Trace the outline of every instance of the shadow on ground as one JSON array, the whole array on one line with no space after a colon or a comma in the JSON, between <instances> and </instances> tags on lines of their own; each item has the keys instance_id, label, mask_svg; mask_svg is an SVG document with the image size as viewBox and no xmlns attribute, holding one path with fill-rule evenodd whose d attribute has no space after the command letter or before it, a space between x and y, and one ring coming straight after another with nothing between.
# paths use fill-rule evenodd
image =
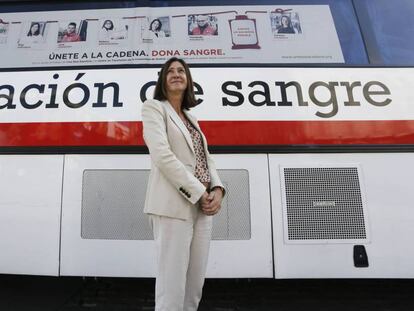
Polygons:
<instances>
[{"instance_id":1,"label":"shadow on ground","mask_svg":"<svg viewBox=\"0 0 414 311\"><path fill-rule=\"evenodd\" d=\"M414 310L414 280L283 280L261 279L236 279L228 280L208 279L204 288L204 297L198 311L274 310L283 311L346 311L367 311L371 310L380 311L407 311ZM154 300L153 289L155 279L111 278L50 277L5 275L0 275L0 311L77 311L82 310L101 311L108 311L153 310Z\"/></svg>"}]
</instances>

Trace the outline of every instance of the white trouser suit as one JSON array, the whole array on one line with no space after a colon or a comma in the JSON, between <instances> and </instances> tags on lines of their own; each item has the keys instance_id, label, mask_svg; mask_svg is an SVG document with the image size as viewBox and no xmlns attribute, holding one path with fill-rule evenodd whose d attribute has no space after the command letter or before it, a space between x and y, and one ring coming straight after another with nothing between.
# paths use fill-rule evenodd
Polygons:
<instances>
[{"instance_id":1,"label":"white trouser suit","mask_svg":"<svg viewBox=\"0 0 414 311\"><path fill-rule=\"evenodd\" d=\"M207 188L194 176L195 162L195 154L193 144L189 133L181 119L167 101L149 100L143 104L142 113L144 139L149 149L152 163L146 196L144 212L149 214L153 229L157 252L156 303L156 311L182 311L197 310L201 297L208 257L212 226L212 217L204 215L198 206L198 201ZM210 184L211 188L223 186L217 173L214 162L208 152L207 143L195 118L186 112L185 113L188 119L201 134L206 155L211 180Z\"/></svg>"},{"instance_id":2,"label":"white trouser suit","mask_svg":"<svg viewBox=\"0 0 414 311\"><path fill-rule=\"evenodd\" d=\"M155 215L150 215L153 228L157 252L157 275L155 296L156 304L156 311L196 311L201 298L208 258L212 226L212 216L208 216L204 214L199 210L198 206L194 206L192 212L192 216L189 220L185 220Z\"/></svg>"}]
</instances>

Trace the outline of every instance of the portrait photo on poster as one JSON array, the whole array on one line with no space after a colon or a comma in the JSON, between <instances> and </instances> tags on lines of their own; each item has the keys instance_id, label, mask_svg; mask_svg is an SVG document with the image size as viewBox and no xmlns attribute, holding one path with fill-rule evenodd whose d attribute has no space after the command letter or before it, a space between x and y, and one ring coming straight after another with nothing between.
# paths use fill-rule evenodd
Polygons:
<instances>
[{"instance_id":1,"label":"portrait photo on poster","mask_svg":"<svg viewBox=\"0 0 414 311\"><path fill-rule=\"evenodd\" d=\"M69 47L77 44L81 42L85 42L87 40L88 24L88 20L68 20L64 21L59 21L59 24L57 38L57 42L59 45L59 47Z\"/></svg>"},{"instance_id":2,"label":"portrait photo on poster","mask_svg":"<svg viewBox=\"0 0 414 311\"><path fill-rule=\"evenodd\" d=\"M45 44L47 35L48 25L48 21L33 21L22 23L21 29L19 38L17 42L17 48L41 48Z\"/></svg>"},{"instance_id":3,"label":"portrait photo on poster","mask_svg":"<svg viewBox=\"0 0 414 311\"><path fill-rule=\"evenodd\" d=\"M302 33L303 35L302 27L300 22L299 13L297 12L291 12L291 10L276 10L270 13L270 21L273 38L278 39L286 39L299 38Z\"/></svg>"},{"instance_id":4,"label":"portrait photo on poster","mask_svg":"<svg viewBox=\"0 0 414 311\"><path fill-rule=\"evenodd\" d=\"M98 39L100 45L118 45L124 43L129 37L129 32L131 28L129 24L130 22L129 20L122 18L101 18L98 23L99 25L99 32Z\"/></svg>"},{"instance_id":5,"label":"portrait photo on poster","mask_svg":"<svg viewBox=\"0 0 414 311\"><path fill-rule=\"evenodd\" d=\"M161 16L157 17L147 17L141 25L141 34L143 43L148 43L161 42L171 37L171 25L169 16Z\"/></svg>"},{"instance_id":6,"label":"portrait photo on poster","mask_svg":"<svg viewBox=\"0 0 414 311\"><path fill-rule=\"evenodd\" d=\"M188 32L190 39L193 37L202 37L200 38L209 37L214 37L219 35L218 18L212 15L198 14L192 14L187 16Z\"/></svg>"}]
</instances>

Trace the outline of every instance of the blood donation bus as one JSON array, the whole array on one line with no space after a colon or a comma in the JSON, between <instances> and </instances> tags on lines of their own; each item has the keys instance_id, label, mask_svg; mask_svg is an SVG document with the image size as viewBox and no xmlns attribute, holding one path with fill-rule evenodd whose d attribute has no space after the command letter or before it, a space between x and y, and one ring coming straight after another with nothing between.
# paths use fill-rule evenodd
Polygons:
<instances>
[{"instance_id":1,"label":"blood donation bus","mask_svg":"<svg viewBox=\"0 0 414 311\"><path fill-rule=\"evenodd\" d=\"M69 276L153 277L155 273L154 242L147 218L142 212L151 160L142 137L141 108L147 97L151 99L160 66L171 56L183 57L191 66L199 105L192 109L205 133L227 192L220 213L215 216L207 277L223 278L414 278L414 250L411 246L414 234L414 192L411 185L414 174L414 69L414 49L411 18L414 6L410 0L327 0L199 1L166 1L56 1L17 1L0 4L0 234L0 273Z\"/></svg>"}]
</instances>

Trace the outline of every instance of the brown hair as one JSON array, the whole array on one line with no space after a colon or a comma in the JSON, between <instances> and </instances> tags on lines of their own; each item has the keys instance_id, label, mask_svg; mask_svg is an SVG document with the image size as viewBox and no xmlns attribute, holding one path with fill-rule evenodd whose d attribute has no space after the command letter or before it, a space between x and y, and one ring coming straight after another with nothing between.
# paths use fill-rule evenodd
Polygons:
<instances>
[{"instance_id":1,"label":"brown hair","mask_svg":"<svg viewBox=\"0 0 414 311\"><path fill-rule=\"evenodd\" d=\"M197 102L194 92L194 87L192 78L189 67L185 61L181 59L176 57L172 57L165 63L161 69L155 89L154 94L154 99L161 100L167 100L166 78L168 69L173 62L178 62L184 67L187 79L187 86L184 92L184 94L181 108L188 110L193 107L196 106Z\"/></svg>"}]
</instances>

